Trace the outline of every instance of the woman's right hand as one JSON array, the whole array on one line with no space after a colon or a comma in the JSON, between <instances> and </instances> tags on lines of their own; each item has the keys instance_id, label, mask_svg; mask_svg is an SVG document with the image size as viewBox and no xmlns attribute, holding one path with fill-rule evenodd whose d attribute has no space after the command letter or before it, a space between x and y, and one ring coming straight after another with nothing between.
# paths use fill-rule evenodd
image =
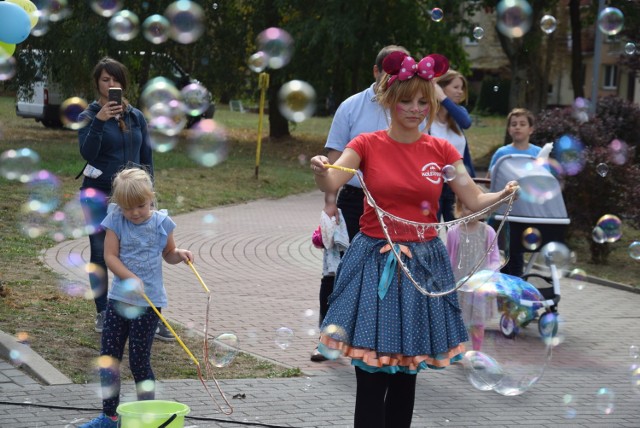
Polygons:
<instances>
[{"instance_id":1,"label":"woman's right hand","mask_svg":"<svg viewBox=\"0 0 640 428\"><path fill-rule=\"evenodd\" d=\"M102 107L96 116L99 120L106 121L121 114L122 112L122 105L117 104L115 101L107 101Z\"/></svg>"},{"instance_id":2,"label":"woman's right hand","mask_svg":"<svg viewBox=\"0 0 640 428\"><path fill-rule=\"evenodd\" d=\"M329 160L326 156L322 155L318 155L311 158L310 162L310 166L313 171L315 175L324 176L328 173L328 169L324 164L329 164Z\"/></svg>"}]
</instances>

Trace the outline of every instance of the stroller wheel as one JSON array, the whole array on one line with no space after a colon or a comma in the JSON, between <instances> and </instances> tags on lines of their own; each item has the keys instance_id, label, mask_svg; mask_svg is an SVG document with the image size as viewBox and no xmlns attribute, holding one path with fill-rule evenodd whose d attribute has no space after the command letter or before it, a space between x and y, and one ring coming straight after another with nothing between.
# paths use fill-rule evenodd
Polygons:
<instances>
[{"instance_id":1,"label":"stroller wheel","mask_svg":"<svg viewBox=\"0 0 640 428\"><path fill-rule=\"evenodd\" d=\"M507 338L514 338L517 334L519 330L514 318L511 317L505 314L502 314L500 320L500 329L503 335Z\"/></svg>"},{"instance_id":2,"label":"stroller wheel","mask_svg":"<svg viewBox=\"0 0 640 428\"><path fill-rule=\"evenodd\" d=\"M541 316L538 323L538 327L540 335L545 338L555 337L558 331L558 323L557 314L552 312L548 312Z\"/></svg>"}]
</instances>

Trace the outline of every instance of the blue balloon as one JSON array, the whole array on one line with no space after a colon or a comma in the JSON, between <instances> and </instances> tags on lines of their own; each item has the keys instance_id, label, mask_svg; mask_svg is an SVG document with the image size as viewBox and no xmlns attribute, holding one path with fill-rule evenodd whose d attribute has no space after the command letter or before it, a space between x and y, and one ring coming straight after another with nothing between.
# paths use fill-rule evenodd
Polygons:
<instances>
[{"instance_id":1,"label":"blue balloon","mask_svg":"<svg viewBox=\"0 0 640 428\"><path fill-rule=\"evenodd\" d=\"M31 23L29 15L23 8L15 4L4 1L0 2L0 41L11 44L17 44L22 42L29 36L31 28Z\"/></svg>"}]
</instances>

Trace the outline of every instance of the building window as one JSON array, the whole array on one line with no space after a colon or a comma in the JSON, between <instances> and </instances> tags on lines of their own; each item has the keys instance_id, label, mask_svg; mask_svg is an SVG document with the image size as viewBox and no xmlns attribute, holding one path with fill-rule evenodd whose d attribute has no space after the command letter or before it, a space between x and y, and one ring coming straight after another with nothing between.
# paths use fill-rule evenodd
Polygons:
<instances>
[{"instance_id":1,"label":"building window","mask_svg":"<svg viewBox=\"0 0 640 428\"><path fill-rule=\"evenodd\" d=\"M616 89L617 87L618 70L616 65L604 65L604 72L603 89Z\"/></svg>"}]
</instances>

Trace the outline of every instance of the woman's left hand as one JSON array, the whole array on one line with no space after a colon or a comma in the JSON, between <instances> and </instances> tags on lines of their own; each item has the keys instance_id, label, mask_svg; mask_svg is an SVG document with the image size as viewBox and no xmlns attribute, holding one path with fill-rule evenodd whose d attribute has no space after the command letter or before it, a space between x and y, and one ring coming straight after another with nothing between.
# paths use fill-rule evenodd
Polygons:
<instances>
[{"instance_id":1,"label":"woman's left hand","mask_svg":"<svg viewBox=\"0 0 640 428\"><path fill-rule=\"evenodd\" d=\"M508 196L512 194L513 193L518 191L519 187L519 186L518 182L514 180L515 181L510 181L506 184L501 196L503 198ZM517 199L517 192L514 197Z\"/></svg>"}]
</instances>

